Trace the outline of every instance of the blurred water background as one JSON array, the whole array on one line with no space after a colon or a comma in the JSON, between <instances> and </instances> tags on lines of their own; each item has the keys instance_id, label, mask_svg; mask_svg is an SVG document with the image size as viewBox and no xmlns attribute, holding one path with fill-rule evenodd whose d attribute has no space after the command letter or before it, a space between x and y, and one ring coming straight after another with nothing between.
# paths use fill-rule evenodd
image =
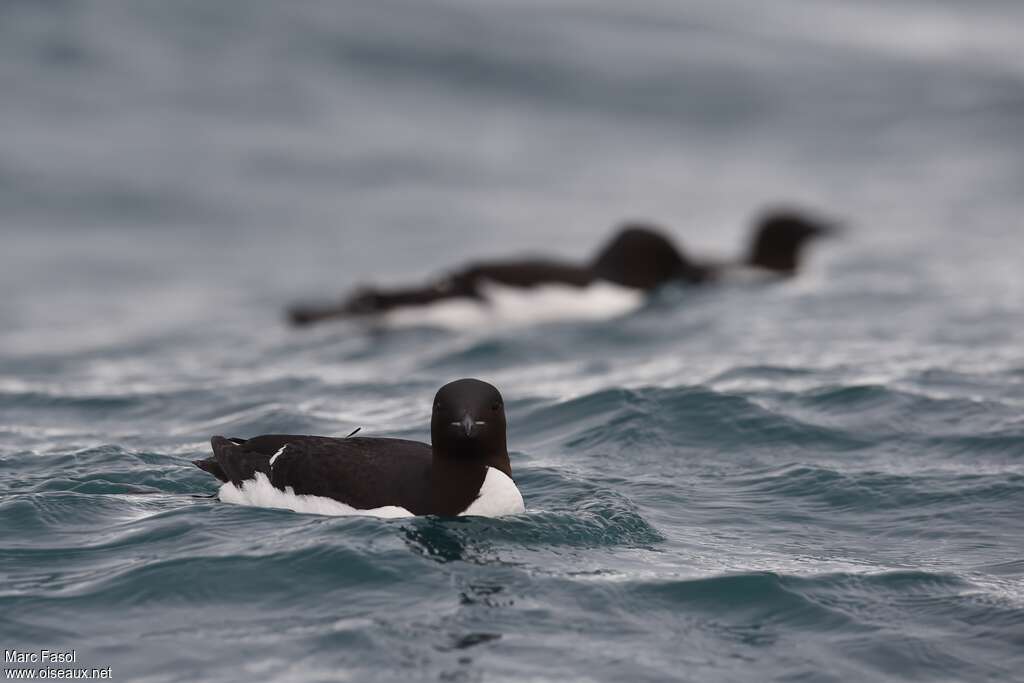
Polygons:
<instances>
[{"instance_id":1,"label":"blurred water background","mask_svg":"<svg viewBox=\"0 0 1024 683\"><path fill-rule=\"evenodd\" d=\"M1020 680L1024 666L1024 311L1024 6L1017 2L658 0L275 2L5 0L0 6L0 635L3 648L76 647L80 666L111 666L115 680L789 681ZM779 201L809 206L849 221L845 238L815 246L799 279L777 286L665 291L634 313L598 320L383 331L345 324L290 331L281 312L293 300L333 298L358 282L412 283L466 259L534 252L585 259L623 218L656 219L692 252L727 256L740 252L754 213ZM443 382L468 374L497 383L508 401L513 467L529 512L501 520L327 518L228 506L206 498L216 483L188 462L206 453L210 434L363 433L426 439L431 395Z\"/></svg>"}]
</instances>

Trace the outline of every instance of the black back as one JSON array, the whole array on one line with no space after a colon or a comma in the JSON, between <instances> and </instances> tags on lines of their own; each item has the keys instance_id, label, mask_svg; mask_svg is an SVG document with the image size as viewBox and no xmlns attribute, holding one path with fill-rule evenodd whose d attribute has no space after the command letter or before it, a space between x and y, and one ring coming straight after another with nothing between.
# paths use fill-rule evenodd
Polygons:
<instances>
[{"instance_id":1,"label":"black back","mask_svg":"<svg viewBox=\"0 0 1024 683\"><path fill-rule=\"evenodd\" d=\"M687 259L666 236L656 229L646 225L630 224L623 227L598 253L593 262L592 269L595 275L604 280L627 287L649 291L673 281L680 281L694 283L703 281L706 277L702 269Z\"/></svg>"},{"instance_id":2,"label":"black back","mask_svg":"<svg viewBox=\"0 0 1024 683\"><path fill-rule=\"evenodd\" d=\"M527 288L551 284L561 284L579 287L588 286L595 278L590 269L576 265L545 259L521 259L513 261L485 262L474 264L455 274L450 278L456 286L478 291L483 282L492 282L512 287Z\"/></svg>"}]
</instances>

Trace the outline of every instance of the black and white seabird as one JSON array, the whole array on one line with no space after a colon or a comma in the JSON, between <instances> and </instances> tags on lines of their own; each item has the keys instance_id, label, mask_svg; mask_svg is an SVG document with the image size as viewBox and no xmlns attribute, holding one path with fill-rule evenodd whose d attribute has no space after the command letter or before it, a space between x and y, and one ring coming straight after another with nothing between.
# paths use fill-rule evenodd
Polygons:
<instances>
[{"instance_id":1,"label":"black and white seabird","mask_svg":"<svg viewBox=\"0 0 1024 683\"><path fill-rule=\"evenodd\" d=\"M224 501L331 514L356 514L361 511L382 516L421 515L455 516L460 515L500 516L524 511L523 499L512 478L506 442L506 420L502 396L494 386L476 379L461 379L442 386L435 396L431 420L431 445L405 439L356 437L340 438L292 435L265 435L247 439L211 438L213 456L193 463L225 483L218 494Z\"/></svg>"},{"instance_id":2,"label":"black and white seabird","mask_svg":"<svg viewBox=\"0 0 1024 683\"><path fill-rule=\"evenodd\" d=\"M657 227L638 223L624 225L598 252L591 262L583 265L542 259L483 262L466 266L423 286L387 289L361 288L339 304L323 306L295 306L287 313L292 324L303 325L334 318L352 318L382 314L396 309L423 306L452 298L487 302L486 284L525 289L546 285L562 285L580 289L601 281L636 291L649 292L669 283L694 285L710 283L726 278L731 271L744 270L780 277L792 276L797 272L802 251L811 239L835 233L836 225L796 210L787 209L767 212L756 222L748 254L737 261L714 263L691 259Z\"/></svg>"},{"instance_id":3,"label":"black and white seabird","mask_svg":"<svg viewBox=\"0 0 1024 683\"><path fill-rule=\"evenodd\" d=\"M762 270L766 273L786 277L795 275L798 271L804 248L815 239L835 235L841 231L841 223L821 219L793 209L778 209L763 214L757 223L753 233L748 254L742 262L730 264L726 267L744 267Z\"/></svg>"}]
</instances>

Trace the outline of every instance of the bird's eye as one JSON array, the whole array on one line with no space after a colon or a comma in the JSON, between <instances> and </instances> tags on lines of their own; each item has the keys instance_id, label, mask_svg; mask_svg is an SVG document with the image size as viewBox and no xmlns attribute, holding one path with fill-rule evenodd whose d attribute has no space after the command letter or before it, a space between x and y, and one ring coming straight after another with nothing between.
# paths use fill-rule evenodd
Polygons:
<instances>
[{"instance_id":1,"label":"bird's eye","mask_svg":"<svg viewBox=\"0 0 1024 683\"><path fill-rule=\"evenodd\" d=\"M439 401L434 404L434 410L439 410L441 409L441 405L440 401Z\"/></svg>"},{"instance_id":2,"label":"bird's eye","mask_svg":"<svg viewBox=\"0 0 1024 683\"><path fill-rule=\"evenodd\" d=\"M495 401L491 406L492 411L498 411L502 406L501 402Z\"/></svg>"}]
</instances>

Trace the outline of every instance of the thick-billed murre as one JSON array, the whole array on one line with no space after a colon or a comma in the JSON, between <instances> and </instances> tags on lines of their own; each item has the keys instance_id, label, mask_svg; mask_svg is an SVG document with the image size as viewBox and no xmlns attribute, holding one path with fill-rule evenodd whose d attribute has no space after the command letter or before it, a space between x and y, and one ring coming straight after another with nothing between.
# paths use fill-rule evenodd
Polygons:
<instances>
[{"instance_id":1,"label":"thick-billed murre","mask_svg":"<svg viewBox=\"0 0 1024 683\"><path fill-rule=\"evenodd\" d=\"M455 516L462 514L488 516L511 514L524 511L523 499L512 478L506 442L506 420L502 396L494 386L476 379L459 379L440 388L435 397L431 420L431 445L405 439L359 437L340 438L292 435L264 435L245 440L214 436L211 440L213 456L193 463L224 482L219 496L222 500L260 504L259 500L242 495L261 486L273 486L271 499L278 500L283 493L310 502L336 502L362 512L385 508L402 514ZM285 504L269 503L276 507L301 508Z\"/></svg>"}]
</instances>

